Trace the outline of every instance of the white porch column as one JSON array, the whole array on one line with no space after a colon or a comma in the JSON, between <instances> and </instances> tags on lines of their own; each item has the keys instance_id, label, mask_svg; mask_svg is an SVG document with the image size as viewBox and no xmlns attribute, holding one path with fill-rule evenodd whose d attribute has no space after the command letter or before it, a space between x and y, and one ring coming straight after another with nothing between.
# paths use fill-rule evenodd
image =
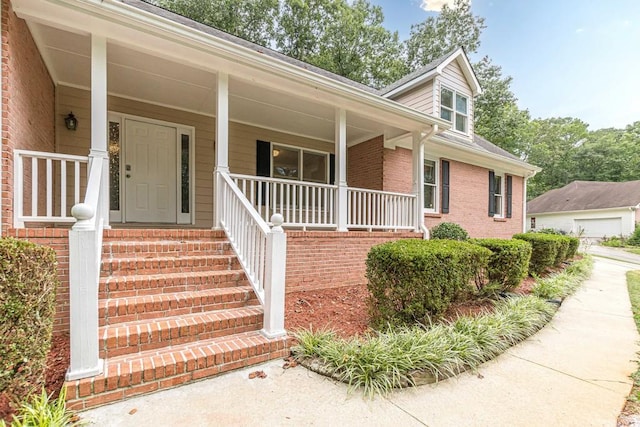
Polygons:
<instances>
[{"instance_id":1,"label":"white porch column","mask_svg":"<svg viewBox=\"0 0 640 427\"><path fill-rule=\"evenodd\" d=\"M220 213L222 208L223 201L220 196L222 193L217 190L221 186L219 172L229 173L228 158L228 138L229 132L228 128L229 120L229 91L228 87L229 83L228 73L218 72L217 77L217 94L215 156L214 183L214 200L215 204L214 211L214 218L213 229L221 229L221 225L220 221L221 217Z\"/></svg>"},{"instance_id":2,"label":"white porch column","mask_svg":"<svg viewBox=\"0 0 640 427\"><path fill-rule=\"evenodd\" d=\"M423 204L424 206L424 145L422 139L421 132L412 132L412 190L416 197L415 212L415 232L421 232L424 225Z\"/></svg>"},{"instance_id":3,"label":"white porch column","mask_svg":"<svg viewBox=\"0 0 640 427\"><path fill-rule=\"evenodd\" d=\"M274 225L271 231L267 236L267 245L265 267L265 281L264 288L265 294L263 324L262 334L269 338L274 338L286 335L286 331L284 327L285 309L285 286L286 264L286 248L287 244L286 235L282 227L283 221L283 216L279 214L275 214L271 217L271 221Z\"/></svg>"},{"instance_id":4,"label":"white porch column","mask_svg":"<svg viewBox=\"0 0 640 427\"><path fill-rule=\"evenodd\" d=\"M107 91L107 42L104 36L91 35L91 147L89 156L91 161L103 161L103 170L98 208L100 214L99 218L103 219L105 228L109 228L109 159L107 150L108 128Z\"/></svg>"},{"instance_id":5,"label":"white porch column","mask_svg":"<svg viewBox=\"0 0 640 427\"><path fill-rule=\"evenodd\" d=\"M347 219L348 199L346 173L347 150L346 139L346 111L343 109L336 109L335 114L335 156L336 160L335 175L335 179L337 186L336 211L337 231L347 231Z\"/></svg>"}]
</instances>

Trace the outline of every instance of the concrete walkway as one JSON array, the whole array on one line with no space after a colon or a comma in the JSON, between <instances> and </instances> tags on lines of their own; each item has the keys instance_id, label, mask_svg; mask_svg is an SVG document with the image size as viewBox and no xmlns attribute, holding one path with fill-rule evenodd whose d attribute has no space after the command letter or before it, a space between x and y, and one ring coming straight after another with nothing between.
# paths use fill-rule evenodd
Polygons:
<instances>
[{"instance_id":1,"label":"concrete walkway","mask_svg":"<svg viewBox=\"0 0 640 427\"><path fill-rule=\"evenodd\" d=\"M484 365L475 373L470 373L433 385L398 391L385 398L365 399L358 392L348 395L346 386L300 368L282 370L282 362L272 362L190 385L87 411L81 416L101 426L298 426L302 425L329 426L614 426L632 384L629 375L635 371L638 335L632 318L626 289L625 272L638 266L605 259L596 259L594 274L573 297L567 299L550 324L531 338ZM248 372L260 369L268 375L266 379L248 379Z\"/></svg>"},{"instance_id":2,"label":"concrete walkway","mask_svg":"<svg viewBox=\"0 0 640 427\"><path fill-rule=\"evenodd\" d=\"M628 252L625 249L621 248L610 247L598 245L590 245L592 246L582 248L587 252L595 256L612 259L629 263L636 264L640 265L640 255ZM640 269L638 265L637 269Z\"/></svg>"}]
</instances>

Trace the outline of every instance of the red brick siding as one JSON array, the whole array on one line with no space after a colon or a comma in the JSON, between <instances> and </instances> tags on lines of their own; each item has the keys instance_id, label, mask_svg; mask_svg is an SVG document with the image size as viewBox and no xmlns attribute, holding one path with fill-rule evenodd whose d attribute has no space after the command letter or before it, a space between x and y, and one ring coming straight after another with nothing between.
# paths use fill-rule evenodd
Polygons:
<instances>
[{"instance_id":1,"label":"red brick siding","mask_svg":"<svg viewBox=\"0 0 640 427\"><path fill-rule=\"evenodd\" d=\"M412 151L407 149L398 147L394 150L390 149L384 149L384 191L407 193L412 193L412 176L413 172L412 159Z\"/></svg>"},{"instance_id":2,"label":"red brick siding","mask_svg":"<svg viewBox=\"0 0 640 427\"><path fill-rule=\"evenodd\" d=\"M317 232L287 231L287 257L286 292L344 286L366 283L365 272L365 263L366 257L371 247L377 244L405 238L422 238L420 234L407 232L401 233L379 232L351 232L347 233L335 232Z\"/></svg>"},{"instance_id":3,"label":"red brick siding","mask_svg":"<svg viewBox=\"0 0 640 427\"><path fill-rule=\"evenodd\" d=\"M348 148L347 163L347 182L350 187L363 188L375 190L383 190L383 135L370 140Z\"/></svg>"},{"instance_id":4,"label":"red brick siding","mask_svg":"<svg viewBox=\"0 0 640 427\"><path fill-rule=\"evenodd\" d=\"M430 228L442 222L455 222L467 230L472 237L486 237L509 238L514 234L522 231L522 207L523 177L513 176L512 191L512 218L496 219L488 216L488 169L481 167L450 160L450 213L440 215L426 215L425 220L426 227ZM506 195L502 198L506 204Z\"/></svg>"},{"instance_id":5,"label":"red brick siding","mask_svg":"<svg viewBox=\"0 0 640 427\"><path fill-rule=\"evenodd\" d=\"M54 321L54 334L65 333L69 333L69 273L68 230L63 229L49 228L27 229L9 229L7 234L14 237L25 239L40 245L51 247L56 251L58 275L60 282L57 292L56 305L56 313Z\"/></svg>"},{"instance_id":6,"label":"red brick siding","mask_svg":"<svg viewBox=\"0 0 640 427\"><path fill-rule=\"evenodd\" d=\"M54 136L55 104L54 85L34 42L24 20L17 17L11 8L8 0L2 0L2 97L3 109L2 142L2 228L4 233L10 227L13 221L13 149L22 149L54 152Z\"/></svg>"}]
</instances>

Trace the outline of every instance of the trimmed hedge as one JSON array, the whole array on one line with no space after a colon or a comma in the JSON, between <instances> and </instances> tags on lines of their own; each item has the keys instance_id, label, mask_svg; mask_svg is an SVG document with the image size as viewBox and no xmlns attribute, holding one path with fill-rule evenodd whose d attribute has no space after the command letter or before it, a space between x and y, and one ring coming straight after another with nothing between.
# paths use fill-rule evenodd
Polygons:
<instances>
[{"instance_id":1,"label":"trimmed hedge","mask_svg":"<svg viewBox=\"0 0 640 427\"><path fill-rule=\"evenodd\" d=\"M470 290L471 281L487 266L491 252L486 248L468 243L449 240L400 240L373 246L367 257L366 266L367 285L371 295L369 304L372 326L377 327L395 326L418 323L428 323L430 316L440 316L457 297Z\"/></svg>"},{"instance_id":2,"label":"trimmed hedge","mask_svg":"<svg viewBox=\"0 0 640 427\"><path fill-rule=\"evenodd\" d=\"M443 222L433 227L430 231L430 239L443 239L465 241L469 239L469 236L466 230L465 230L459 225L455 223L447 222Z\"/></svg>"},{"instance_id":3,"label":"trimmed hedge","mask_svg":"<svg viewBox=\"0 0 640 427\"><path fill-rule=\"evenodd\" d=\"M512 239L508 240L504 239L484 238L486 239L472 239L468 242L487 248L493 252L489 260L487 270L487 277L489 281L489 287L496 292L509 291L517 287L526 276L528 272L529 264L532 252L532 245L524 240Z\"/></svg>"},{"instance_id":4,"label":"trimmed hedge","mask_svg":"<svg viewBox=\"0 0 640 427\"><path fill-rule=\"evenodd\" d=\"M28 394L41 389L44 384L44 373L47 353L50 348L55 307L56 288L58 284L55 253L52 249L24 241L11 238L0 239L0 394L6 393L11 399L24 399Z\"/></svg>"},{"instance_id":5,"label":"trimmed hedge","mask_svg":"<svg viewBox=\"0 0 640 427\"><path fill-rule=\"evenodd\" d=\"M519 234L515 234L512 238L526 241L530 243L532 247L532 252L529 264L529 274L534 275L538 275L545 271L546 268L555 265L560 243L557 235L551 235L539 233L523 233Z\"/></svg>"},{"instance_id":6,"label":"trimmed hedge","mask_svg":"<svg viewBox=\"0 0 640 427\"><path fill-rule=\"evenodd\" d=\"M567 253L567 259L570 259L574 257L577 253L580 243L580 239L576 237L568 237L569 241L569 247Z\"/></svg>"},{"instance_id":7,"label":"trimmed hedge","mask_svg":"<svg viewBox=\"0 0 640 427\"><path fill-rule=\"evenodd\" d=\"M568 258L569 249L570 245L570 238L566 236L558 235L554 236L557 241L557 251L555 260L554 265L558 266Z\"/></svg>"}]
</instances>

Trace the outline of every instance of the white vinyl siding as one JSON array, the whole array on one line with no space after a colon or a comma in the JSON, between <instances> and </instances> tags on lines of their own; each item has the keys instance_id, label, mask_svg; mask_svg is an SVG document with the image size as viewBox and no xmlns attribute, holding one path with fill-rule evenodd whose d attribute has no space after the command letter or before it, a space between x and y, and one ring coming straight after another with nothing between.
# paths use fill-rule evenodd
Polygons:
<instances>
[{"instance_id":1,"label":"white vinyl siding","mask_svg":"<svg viewBox=\"0 0 640 427\"><path fill-rule=\"evenodd\" d=\"M392 98L400 103L424 113L429 114L433 114L433 108L434 102L433 95L433 81L428 82Z\"/></svg>"}]
</instances>

